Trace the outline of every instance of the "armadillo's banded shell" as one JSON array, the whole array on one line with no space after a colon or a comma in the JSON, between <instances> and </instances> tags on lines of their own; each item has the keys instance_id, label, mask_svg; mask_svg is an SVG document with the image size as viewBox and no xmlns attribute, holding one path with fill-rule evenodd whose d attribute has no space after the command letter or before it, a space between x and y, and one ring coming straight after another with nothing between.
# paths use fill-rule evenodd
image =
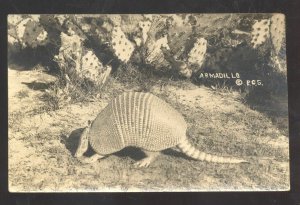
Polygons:
<instances>
[{"instance_id":1,"label":"armadillo's banded shell","mask_svg":"<svg viewBox=\"0 0 300 205\"><path fill-rule=\"evenodd\" d=\"M108 105L96 118L92 124L89 135L90 144L97 153L102 154L109 154L117 151L127 146L136 146L151 151L158 151L175 146L180 142L186 138L186 133L187 125L181 114L164 101L157 97L149 93L133 92L126 92L117 97L113 100Z\"/></svg>"}]
</instances>

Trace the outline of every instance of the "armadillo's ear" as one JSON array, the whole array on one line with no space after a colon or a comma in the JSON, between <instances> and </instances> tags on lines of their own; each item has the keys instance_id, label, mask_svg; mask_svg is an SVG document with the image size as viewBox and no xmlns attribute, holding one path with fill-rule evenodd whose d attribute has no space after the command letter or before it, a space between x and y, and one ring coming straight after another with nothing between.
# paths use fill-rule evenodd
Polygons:
<instances>
[{"instance_id":1,"label":"armadillo's ear","mask_svg":"<svg viewBox=\"0 0 300 205\"><path fill-rule=\"evenodd\" d=\"M88 120L87 125L87 127L90 127L91 126L91 122L92 121Z\"/></svg>"}]
</instances>

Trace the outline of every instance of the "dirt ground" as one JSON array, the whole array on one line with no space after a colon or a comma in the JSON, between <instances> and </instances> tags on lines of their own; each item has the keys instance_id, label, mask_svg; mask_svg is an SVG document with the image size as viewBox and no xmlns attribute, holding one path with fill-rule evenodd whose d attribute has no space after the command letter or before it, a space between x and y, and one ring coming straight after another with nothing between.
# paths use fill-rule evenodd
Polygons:
<instances>
[{"instance_id":1,"label":"dirt ground","mask_svg":"<svg viewBox=\"0 0 300 205\"><path fill-rule=\"evenodd\" d=\"M238 92L225 92L197 86L187 82L169 84L165 86L155 86L151 88L151 92L164 99L182 114L188 123L188 137L193 144L202 151L222 156L232 156L246 159L250 164L219 164L192 160L181 153L175 148L164 151L148 168L134 168L133 163L143 157L143 153L139 149L133 148L127 148L92 164L82 164L72 156L76 149L79 135L88 120L93 120L98 113L104 108L112 97L122 91L136 88L125 87L116 80L111 80L108 85L108 89L117 90L97 98L90 102L69 104L56 111L44 111L45 102L40 99L47 87L55 78L39 70L23 71L8 69L9 93L9 190L13 192L33 192L124 191L225 191L236 190L240 191L289 190L289 156L287 130L280 129L268 116L252 109L243 103Z\"/></svg>"}]
</instances>

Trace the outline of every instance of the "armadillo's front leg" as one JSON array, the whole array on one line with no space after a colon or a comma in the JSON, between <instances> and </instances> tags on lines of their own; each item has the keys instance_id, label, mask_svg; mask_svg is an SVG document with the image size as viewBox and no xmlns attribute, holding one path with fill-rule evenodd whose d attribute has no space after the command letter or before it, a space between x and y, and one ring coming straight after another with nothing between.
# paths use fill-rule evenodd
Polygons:
<instances>
[{"instance_id":1,"label":"armadillo's front leg","mask_svg":"<svg viewBox=\"0 0 300 205\"><path fill-rule=\"evenodd\" d=\"M83 156L76 158L82 163L83 163L87 164L96 162L97 160L102 158L105 157L105 156L97 154L95 154L89 157Z\"/></svg>"},{"instance_id":2,"label":"armadillo's front leg","mask_svg":"<svg viewBox=\"0 0 300 205\"><path fill-rule=\"evenodd\" d=\"M146 155L146 157L140 160L135 163L134 164L135 167L148 167L153 160L154 162L154 160L159 154L159 152L156 152L144 151Z\"/></svg>"}]
</instances>

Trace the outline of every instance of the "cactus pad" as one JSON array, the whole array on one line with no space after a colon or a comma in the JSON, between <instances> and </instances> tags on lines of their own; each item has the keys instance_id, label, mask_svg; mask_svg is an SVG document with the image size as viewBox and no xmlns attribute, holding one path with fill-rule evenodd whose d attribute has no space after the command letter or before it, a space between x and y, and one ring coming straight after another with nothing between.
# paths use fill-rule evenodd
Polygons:
<instances>
[{"instance_id":1,"label":"cactus pad","mask_svg":"<svg viewBox=\"0 0 300 205\"><path fill-rule=\"evenodd\" d=\"M80 76L88 79L97 84L102 84L104 83L102 77L103 79L102 73L105 73L106 69L105 70L102 64L94 53L93 51L87 51L87 53L82 57L80 71L78 71L78 72ZM111 71L107 72L110 73L110 72Z\"/></svg>"},{"instance_id":2,"label":"cactus pad","mask_svg":"<svg viewBox=\"0 0 300 205\"><path fill-rule=\"evenodd\" d=\"M15 30L15 38L18 39L21 44L22 47L26 47L28 46L34 48L38 46L39 45L44 45L48 43L47 33L44 29L40 24L40 23L34 20L35 18L36 20L37 16L33 15L35 17L34 19L30 18L27 18L21 21L16 25ZM13 20L14 22L18 20Z\"/></svg>"},{"instance_id":3,"label":"cactus pad","mask_svg":"<svg viewBox=\"0 0 300 205\"><path fill-rule=\"evenodd\" d=\"M134 50L134 46L133 45L126 37L124 33L121 29L121 28L117 26L116 28L115 26L112 32L112 47L116 56L119 57L117 58L123 62L128 62Z\"/></svg>"},{"instance_id":4,"label":"cactus pad","mask_svg":"<svg viewBox=\"0 0 300 205\"><path fill-rule=\"evenodd\" d=\"M156 62L154 61L159 61L159 62L164 60L164 56L162 51L161 48L163 47L167 49L170 49L168 43L167 35L155 41L148 41L148 51L146 59L146 62L151 63Z\"/></svg>"},{"instance_id":5,"label":"cactus pad","mask_svg":"<svg viewBox=\"0 0 300 205\"><path fill-rule=\"evenodd\" d=\"M148 31L150 30L151 26L151 22L149 21L141 21L140 23L139 21L139 26L142 30L142 35L143 43L145 44L146 41L148 37Z\"/></svg>"},{"instance_id":6,"label":"cactus pad","mask_svg":"<svg viewBox=\"0 0 300 205\"><path fill-rule=\"evenodd\" d=\"M251 44L253 48L257 48L258 46L262 44L269 38L270 34L270 30L269 28L270 24L270 20L268 19L262 19L264 20L256 21L252 27L251 38Z\"/></svg>"},{"instance_id":7,"label":"cactus pad","mask_svg":"<svg viewBox=\"0 0 300 205\"><path fill-rule=\"evenodd\" d=\"M62 44L59 55L55 57L61 68L66 69L66 72L73 73L72 70L76 73L77 76L83 79L87 79L98 85L103 84L106 80L111 71L111 67L104 67L103 65L93 51L86 49L82 48L82 39L80 36L76 35L69 36L65 33L61 33L61 40Z\"/></svg>"},{"instance_id":8,"label":"cactus pad","mask_svg":"<svg viewBox=\"0 0 300 205\"><path fill-rule=\"evenodd\" d=\"M61 68L66 69L71 69L80 70L80 61L82 54L82 38L77 35L74 35L70 36L62 32L60 36L61 38L61 46L59 50L59 54L55 56L55 59L58 63Z\"/></svg>"},{"instance_id":9,"label":"cactus pad","mask_svg":"<svg viewBox=\"0 0 300 205\"><path fill-rule=\"evenodd\" d=\"M205 56L207 48L207 41L203 38L198 38L194 44L193 48L191 50L188 55L188 62L191 64L195 64L199 67L201 67L203 63Z\"/></svg>"},{"instance_id":10,"label":"cactus pad","mask_svg":"<svg viewBox=\"0 0 300 205\"><path fill-rule=\"evenodd\" d=\"M194 38L191 37L192 33L192 27L190 23L185 21L185 20L182 16L176 15L172 15L168 20L168 38L169 46L173 53L174 57L175 60L179 59L181 60L186 59L187 51L190 51L191 47L191 44L195 43L193 42Z\"/></svg>"},{"instance_id":11,"label":"cactus pad","mask_svg":"<svg viewBox=\"0 0 300 205\"><path fill-rule=\"evenodd\" d=\"M15 26L19 24L23 19L21 15L8 15L8 17L7 21L9 26Z\"/></svg>"},{"instance_id":12,"label":"cactus pad","mask_svg":"<svg viewBox=\"0 0 300 205\"><path fill-rule=\"evenodd\" d=\"M282 45L282 42L285 34L285 30L284 15L280 14L274 14L271 18L270 33L273 46L276 54L278 53Z\"/></svg>"}]
</instances>

